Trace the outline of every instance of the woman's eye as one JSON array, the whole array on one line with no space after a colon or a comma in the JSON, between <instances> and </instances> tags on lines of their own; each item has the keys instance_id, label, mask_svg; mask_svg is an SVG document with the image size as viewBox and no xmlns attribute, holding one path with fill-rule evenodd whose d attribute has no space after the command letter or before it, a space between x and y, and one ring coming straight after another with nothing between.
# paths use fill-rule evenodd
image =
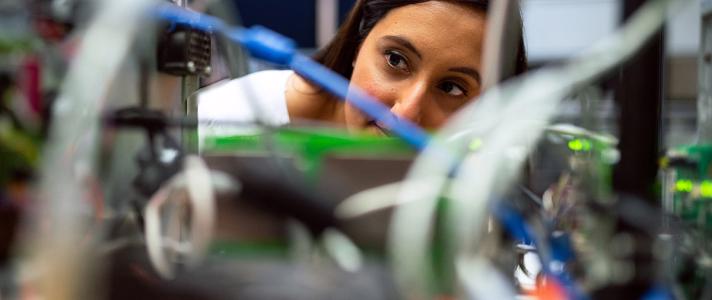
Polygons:
<instances>
[{"instance_id":1,"label":"woman's eye","mask_svg":"<svg viewBox=\"0 0 712 300\"><path fill-rule=\"evenodd\" d=\"M457 96L462 96L466 95L466 90L461 87L457 84L452 82L445 82L440 84L439 88L443 91L452 96L459 97Z\"/></svg>"},{"instance_id":2,"label":"woman's eye","mask_svg":"<svg viewBox=\"0 0 712 300\"><path fill-rule=\"evenodd\" d=\"M386 60L389 66L396 69L403 71L408 71L408 65L407 61L404 56L394 51L388 51L385 55Z\"/></svg>"}]
</instances>

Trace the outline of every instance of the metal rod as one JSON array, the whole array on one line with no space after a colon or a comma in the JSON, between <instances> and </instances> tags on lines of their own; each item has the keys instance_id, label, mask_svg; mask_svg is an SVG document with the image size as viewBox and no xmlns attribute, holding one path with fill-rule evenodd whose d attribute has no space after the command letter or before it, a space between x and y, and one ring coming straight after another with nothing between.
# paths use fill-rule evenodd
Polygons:
<instances>
[{"instance_id":1,"label":"metal rod","mask_svg":"<svg viewBox=\"0 0 712 300\"><path fill-rule=\"evenodd\" d=\"M652 204L658 205L653 192L653 188L658 172L658 162L661 140L661 115L663 100L663 78L664 34L661 29L647 44L642 51L620 70L620 78L615 92L615 96L619 109L619 134L620 138L619 147L621 158L614 170L613 185L615 191L628 194L648 200ZM623 1L624 18L628 18L648 0Z\"/></svg>"}]
</instances>

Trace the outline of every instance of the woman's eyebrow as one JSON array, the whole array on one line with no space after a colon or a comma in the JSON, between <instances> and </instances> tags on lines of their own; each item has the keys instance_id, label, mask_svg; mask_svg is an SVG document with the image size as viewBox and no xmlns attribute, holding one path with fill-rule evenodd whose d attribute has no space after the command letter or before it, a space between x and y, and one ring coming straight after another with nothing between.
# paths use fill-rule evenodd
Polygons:
<instances>
[{"instance_id":1,"label":"woman's eyebrow","mask_svg":"<svg viewBox=\"0 0 712 300\"><path fill-rule=\"evenodd\" d=\"M422 56L415 46L410 42L407 38L400 36L387 35L382 38L383 39L391 41L398 44L407 49L411 51L420 59L422 59Z\"/></svg>"},{"instance_id":2,"label":"woman's eyebrow","mask_svg":"<svg viewBox=\"0 0 712 300\"><path fill-rule=\"evenodd\" d=\"M481 77L480 73L476 70L472 68L466 67L456 67L454 68L450 68L449 71L460 73L464 74L471 77L476 81L481 84Z\"/></svg>"}]
</instances>

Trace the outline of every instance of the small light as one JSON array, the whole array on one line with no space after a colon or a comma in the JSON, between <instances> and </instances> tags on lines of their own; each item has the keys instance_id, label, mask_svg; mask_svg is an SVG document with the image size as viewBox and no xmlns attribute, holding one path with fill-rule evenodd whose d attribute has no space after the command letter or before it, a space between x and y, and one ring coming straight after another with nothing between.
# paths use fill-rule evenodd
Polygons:
<instances>
[{"instance_id":1,"label":"small light","mask_svg":"<svg viewBox=\"0 0 712 300\"><path fill-rule=\"evenodd\" d=\"M478 138L475 138L469 145L469 149L472 151L476 151L481 147L483 143L482 139Z\"/></svg>"},{"instance_id":2,"label":"small light","mask_svg":"<svg viewBox=\"0 0 712 300\"><path fill-rule=\"evenodd\" d=\"M588 140L582 139L574 139L570 141L569 140L568 146L570 150L578 152L579 151L590 151L592 147L592 143Z\"/></svg>"},{"instance_id":3,"label":"small light","mask_svg":"<svg viewBox=\"0 0 712 300\"><path fill-rule=\"evenodd\" d=\"M700 195L703 197L708 198L712 198L712 181L705 181L701 183L700 188Z\"/></svg>"},{"instance_id":4,"label":"small light","mask_svg":"<svg viewBox=\"0 0 712 300\"><path fill-rule=\"evenodd\" d=\"M689 193L690 192L692 191L693 185L692 181L690 180L678 180L675 185L675 187L676 191Z\"/></svg>"}]
</instances>

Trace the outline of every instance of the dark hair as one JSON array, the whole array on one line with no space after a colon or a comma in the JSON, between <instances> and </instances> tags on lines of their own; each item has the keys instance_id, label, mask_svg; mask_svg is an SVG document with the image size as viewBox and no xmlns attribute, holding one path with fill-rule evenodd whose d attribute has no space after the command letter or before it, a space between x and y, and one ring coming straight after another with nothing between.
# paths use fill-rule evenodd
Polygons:
<instances>
[{"instance_id":1,"label":"dark hair","mask_svg":"<svg viewBox=\"0 0 712 300\"><path fill-rule=\"evenodd\" d=\"M358 0L336 35L328 45L320 50L315 54L314 59L324 65L347 78L351 78L353 70L352 64L355 58L360 45L376 24L382 19L393 9L407 5L425 2L433 0ZM514 76L525 72L527 68L527 61L523 38L520 38L517 53L517 59ZM457 2L487 12L490 0L442 0Z\"/></svg>"}]
</instances>

